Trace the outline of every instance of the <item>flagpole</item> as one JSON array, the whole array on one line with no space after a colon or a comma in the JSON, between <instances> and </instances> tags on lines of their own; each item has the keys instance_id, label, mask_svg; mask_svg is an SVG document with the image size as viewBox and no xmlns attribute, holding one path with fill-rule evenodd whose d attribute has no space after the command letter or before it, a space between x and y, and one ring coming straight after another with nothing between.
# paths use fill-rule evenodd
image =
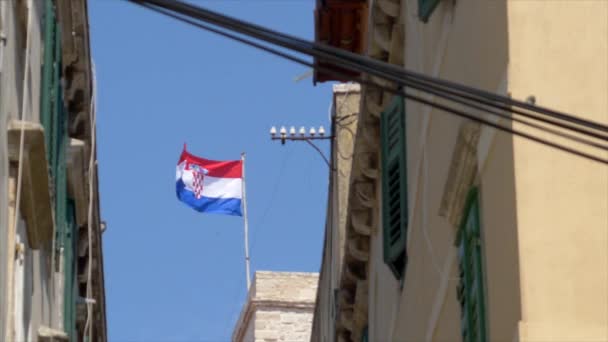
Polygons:
<instances>
[{"instance_id":1,"label":"flagpole","mask_svg":"<svg viewBox=\"0 0 608 342\"><path fill-rule=\"evenodd\" d=\"M241 153L242 169L242 195L243 207L244 229L245 253L246 271L247 289L249 292L250 286L250 260L249 255L248 232L248 227L247 204L246 199L245 168L245 152Z\"/></svg>"}]
</instances>

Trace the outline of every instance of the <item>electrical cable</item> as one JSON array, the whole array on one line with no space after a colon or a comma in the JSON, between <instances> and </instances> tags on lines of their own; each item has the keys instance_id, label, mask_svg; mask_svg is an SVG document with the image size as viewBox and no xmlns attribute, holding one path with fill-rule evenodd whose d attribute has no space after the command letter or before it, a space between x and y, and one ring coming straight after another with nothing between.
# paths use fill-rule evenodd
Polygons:
<instances>
[{"instance_id":1,"label":"electrical cable","mask_svg":"<svg viewBox=\"0 0 608 342\"><path fill-rule=\"evenodd\" d=\"M353 140L356 134L349 126L357 121L358 112L349 114L343 116L337 117L338 113L340 113L342 108L347 101L351 93L349 88L344 95L343 94L344 98L341 102L336 109L336 116L334 122L336 127L349 133ZM340 143L335 146L337 156L343 160L348 160L352 159L352 151L349 156L345 155L341 149ZM333 134L337 136L339 132L334 126ZM339 173L344 176L345 176L344 172L340 169ZM344 123L344 121L348 118L352 119ZM338 99L336 96L336 102Z\"/></svg>"},{"instance_id":2,"label":"electrical cable","mask_svg":"<svg viewBox=\"0 0 608 342\"><path fill-rule=\"evenodd\" d=\"M93 260L92 256L93 252L92 242L93 228L93 217L94 185L96 166L97 162L96 157L96 110L95 105L96 99L95 92L95 88L93 87L90 104L89 113L91 141L88 174L89 195L87 219L87 230L88 246L87 261L88 265L87 270L86 299L92 298L92 276ZM92 301L86 301L87 315L83 331L83 341L88 334L88 340L89 342L93 341L92 336L91 320L92 316ZM93 79L95 79L95 75L93 73ZM95 85L95 80L92 84Z\"/></svg>"},{"instance_id":3,"label":"electrical cable","mask_svg":"<svg viewBox=\"0 0 608 342\"><path fill-rule=\"evenodd\" d=\"M31 0L27 1L27 8L28 12L27 17L27 27L25 53L25 58L23 70L22 99L20 118L20 131L17 172L15 204L15 208L13 224L13 232L17 234L20 215L20 207L23 177L23 161L25 132L25 126L27 90L27 77L28 73L30 56L29 54L30 50L31 32ZM54 273L52 268L51 270L51 278L53 294L54 294ZM50 319L52 325L52 309L51 311ZM7 327L10 332L14 327ZM53 239L54 237L54 224L53 226ZM54 250L54 241L52 247Z\"/></svg>"},{"instance_id":4,"label":"electrical cable","mask_svg":"<svg viewBox=\"0 0 608 342\"><path fill-rule=\"evenodd\" d=\"M257 247L257 239L265 226L264 224L267 216L271 209L275 199L276 195L281 183L287 162L292 154L288 147L288 150L284 154L279 169L278 176L274 178L275 180L274 186L270 196L270 199L267 203L261 217L255 226L259 228L253 232L251 247L252 247L252 251L255 251L255 247Z\"/></svg>"},{"instance_id":5,"label":"electrical cable","mask_svg":"<svg viewBox=\"0 0 608 342\"><path fill-rule=\"evenodd\" d=\"M403 91L394 89L360 77L354 77L345 73L324 67L316 66L318 70L341 77L345 76L351 80L386 91L435 108L443 110L449 113L475 121L515 135L583 157L603 163L608 165L608 160L555 143L512 128L506 127L443 105L435 103ZM491 114L498 115L534 128L601 149L607 149L608 147L600 144L519 119L514 118L500 112L490 111L486 108L438 92L436 87L431 88L417 82L399 79L382 72L378 73L365 66L364 71L370 74L374 73L383 78L393 81L398 84L402 83L413 88L440 96L459 103L464 104ZM127 0L195 26L257 48L278 56L309 67L315 67L313 63L238 36L172 13L166 9L144 3L149 2L166 4L166 0ZM562 128L578 130L582 134L594 133L596 138L608 141L608 138L598 133L589 131L562 123L560 123ZM293 49L302 53L307 53L318 58L327 56L313 51L307 51L298 47ZM596 124L581 119L591 128L603 130L603 125ZM250 28L243 30L227 24L231 28L240 33L247 32L252 33ZM284 44L280 42L276 44L286 48L294 48L293 44ZM524 105L536 109L541 107L532 106L524 103ZM261 36L258 34L251 34L255 38ZM217 20L208 20L217 25ZM276 43L278 39L270 39L270 41ZM185 5L176 1L172 4ZM484 104L492 105L485 100ZM494 97L499 95L490 94ZM517 104L517 100L512 102Z\"/></svg>"},{"instance_id":6,"label":"electrical cable","mask_svg":"<svg viewBox=\"0 0 608 342\"><path fill-rule=\"evenodd\" d=\"M137 1L139 0L130 0L137 3L141 2L141 0ZM166 1L160 0L156 0L156 2L160 1L161 2L166 3ZM608 137L603 137L601 138L608 139ZM274 32L275 31L267 30L266 31ZM360 57L362 56L354 55ZM197 9L202 10L198 8L197 8ZM524 104L527 105L528 107L528 104ZM493 94L492 94L493 96L495 95ZM197 7L193 7L195 8ZM212 11L211 13L213 13ZM344 52L343 50L342 52ZM389 66L391 66L390 64ZM393 65L392 67L394 67Z\"/></svg>"},{"instance_id":7,"label":"electrical cable","mask_svg":"<svg viewBox=\"0 0 608 342\"><path fill-rule=\"evenodd\" d=\"M308 139L304 139L304 141L305 141L311 146L321 155L323 159L330 169L331 170L333 171L332 167L328 159L327 158L319 148L319 147Z\"/></svg>"},{"instance_id":8,"label":"electrical cable","mask_svg":"<svg viewBox=\"0 0 608 342\"><path fill-rule=\"evenodd\" d=\"M352 65L362 66L361 62L376 69L365 71L373 75L381 76L378 71L404 77L403 81L392 79L397 82L405 81L408 77L419 81L432 82L444 87L450 87L454 89L466 92L511 106L515 106L597 130L608 132L608 126L542 107L536 106L485 91L444 80L434 78L421 74L409 71L396 66L327 45L308 41L214 12L179 1L157 0L127 0L139 4L146 2L168 9L226 28L302 53L312 55L310 51L320 52L322 54L314 54L316 58L333 60L354 71L361 71ZM518 110L517 114L525 114Z\"/></svg>"}]
</instances>

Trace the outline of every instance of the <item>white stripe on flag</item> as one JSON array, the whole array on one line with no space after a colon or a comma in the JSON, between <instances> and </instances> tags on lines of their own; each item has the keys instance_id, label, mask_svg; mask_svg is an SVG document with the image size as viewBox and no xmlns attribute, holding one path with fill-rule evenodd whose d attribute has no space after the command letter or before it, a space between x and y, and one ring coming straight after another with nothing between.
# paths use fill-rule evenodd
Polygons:
<instances>
[{"instance_id":1,"label":"white stripe on flag","mask_svg":"<svg viewBox=\"0 0 608 342\"><path fill-rule=\"evenodd\" d=\"M220 178L208 176L204 176L202 196L213 198L234 198L241 199L242 195L242 178ZM183 181L187 190L194 192L194 178L191 170L184 170L184 163L177 165L176 173L176 177L179 181L180 177Z\"/></svg>"},{"instance_id":2,"label":"white stripe on flag","mask_svg":"<svg viewBox=\"0 0 608 342\"><path fill-rule=\"evenodd\" d=\"M220 178L205 176L204 178L202 196L213 198L236 198L241 199L242 195L242 178Z\"/></svg>"}]
</instances>

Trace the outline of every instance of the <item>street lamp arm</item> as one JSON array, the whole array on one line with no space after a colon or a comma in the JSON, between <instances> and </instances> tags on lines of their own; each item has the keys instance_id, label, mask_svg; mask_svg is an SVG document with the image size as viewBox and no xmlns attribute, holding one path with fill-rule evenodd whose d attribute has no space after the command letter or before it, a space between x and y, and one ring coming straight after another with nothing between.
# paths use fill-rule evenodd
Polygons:
<instances>
[{"instance_id":1,"label":"street lamp arm","mask_svg":"<svg viewBox=\"0 0 608 342\"><path fill-rule=\"evenodd\" d=\"M330 170L332 169L331 165L329 161L320 149L313 143L308 139L302 139L304 140L316 150L322 157L330 169Z\"/></svg>"}]
</instances>

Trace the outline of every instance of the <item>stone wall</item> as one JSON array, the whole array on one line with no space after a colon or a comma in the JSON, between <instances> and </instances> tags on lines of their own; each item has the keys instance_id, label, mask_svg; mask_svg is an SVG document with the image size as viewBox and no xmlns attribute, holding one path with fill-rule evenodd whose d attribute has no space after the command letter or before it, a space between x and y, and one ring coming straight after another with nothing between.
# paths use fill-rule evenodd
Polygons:
<instances>
[{"instance_id":1,"label":"stone wall","mask_svg":"<svg viewBox=\"0 0 608 342\"><path fill-rule=\"evenodd\" d=\"M330 341L334 339L335 333L335 304L337 300L334 293L334 289L338 289L345 244L345 232L348 218L347 211L350 186L350 176L353 163L353 154L360 108L360 95L361 89L358 84L351 84L341 83L333 86L333 114L335 118L334 133L335 137L331 157L331 161L335 171L331 173L328 194L328 206L325 227L325 235L318 292L313 320L312 333L312 341Z\"/></svg>"},{"instance_id":2,"label":"stone wall","mask_svg":"<svg viewBox=\"0 0 608 342\"><path fill-rule=\"evenodd\" d=\"M294 309L284 308L282 309L259 309L256 313L254 339L252 341L306 341L310 340L313 311L309 309Z\"/></svg>"},{"instance_id":3,"label":"stone wall","mask_svg":"<svg viewBox=\"0 0 608 342\"><path fill-rule=\"evenodd\" d=\"M318 279L318 275L314 273L274 272L258 271L255 276L248 298L235 327L232 340L238 342L302 342L310 340L314 304Z\"/></svg>"}]
</instances>

